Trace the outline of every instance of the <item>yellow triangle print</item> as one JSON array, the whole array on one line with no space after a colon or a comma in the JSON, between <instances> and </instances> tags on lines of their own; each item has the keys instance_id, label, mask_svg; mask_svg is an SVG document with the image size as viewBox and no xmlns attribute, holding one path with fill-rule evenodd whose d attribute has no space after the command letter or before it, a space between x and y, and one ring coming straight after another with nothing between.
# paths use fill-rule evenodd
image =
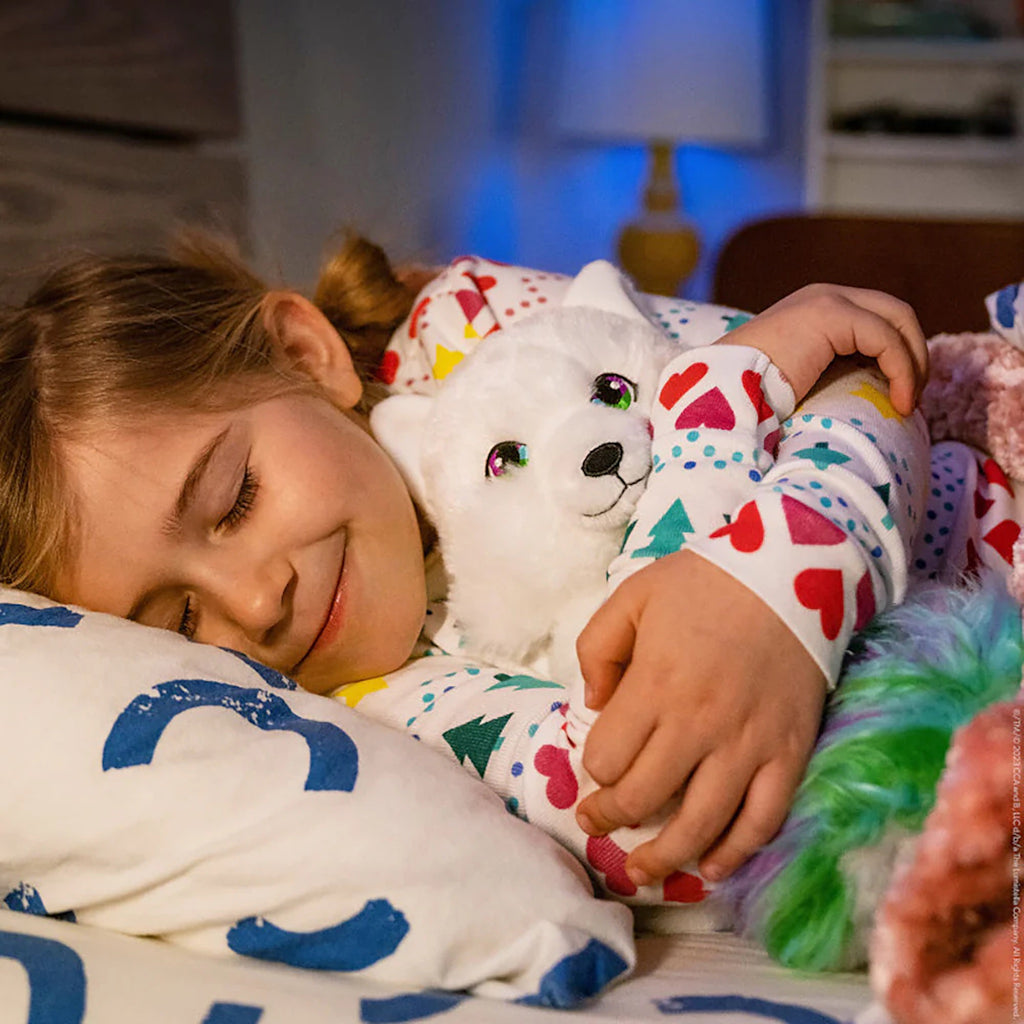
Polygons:
<instances>
[{"instance_id":1,"label":"yellow triangle print","mask_svg":"<svg viewBox=\"0 0 1024 1024\"><path fill-rule=\"evenodd\" d=\"M365 680L356 682L343 686L334 692L333 696L344 701L350 708L355 708L362 699L369 694L387 688L387 681L382 677L375 677Z\"/></svg>"},{"instance_id":2,"label":"yellow triangle print","mask_svg":"<svg viewBox=\"0 0 1024 1024\"><path fill-rule=\"evenodd\" d=\"M903 418L895 409L889 400L888 396L869 383L863 383L850 394L855 397L860 397L875 406L884 418L902 420Z\"/></svg>"},{"instance_id":3,"label":"yellow triangle print","mask_svg":"<svg viewBox=\"0 0 1024 1024\"><path fill-rule=\"evenodd\" d=\"M433 370L434 379L443 380L464 357L464 353L448 349L441 345L437 345Z\"/></svg>"},{"instance_id":4,"label":"yellow triangle print","mask_svg":"<svg viewBox=\"0 0 1024 1024\"><path fill-rule=\"evenodd\" d=\"M466 323L464 330L464 338L469 339L479 339L480 337L471 323Z\"/></svg>"}]
</instances>

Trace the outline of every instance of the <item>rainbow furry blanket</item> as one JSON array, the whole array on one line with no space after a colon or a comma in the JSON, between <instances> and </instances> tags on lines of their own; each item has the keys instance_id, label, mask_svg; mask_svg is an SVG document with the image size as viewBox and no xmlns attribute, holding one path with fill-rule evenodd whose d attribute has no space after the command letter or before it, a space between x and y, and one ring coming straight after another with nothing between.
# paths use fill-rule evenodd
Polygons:
<instances>
[{"instance_id":1,"label":"rainbow furry blanket","mask_svg":"<svg viewBox=\"0 0 1024 1024\"><path fill-rule=\"evenodd\" d=\"M762 941L772 956L790 966L811 970L859 968L867 964L869 935L875 911L896 865L907 853L935 803L936 789L955 730L991 704L1016 695L1024 660L1020 608L999 578L988 574L974 584L957 587L927 582L915 588L904 604L880 617L863 635L828 706L826 724L786 824L775 839L726 884L738 913L740 930Z\"/></svg>"}]
</instances>

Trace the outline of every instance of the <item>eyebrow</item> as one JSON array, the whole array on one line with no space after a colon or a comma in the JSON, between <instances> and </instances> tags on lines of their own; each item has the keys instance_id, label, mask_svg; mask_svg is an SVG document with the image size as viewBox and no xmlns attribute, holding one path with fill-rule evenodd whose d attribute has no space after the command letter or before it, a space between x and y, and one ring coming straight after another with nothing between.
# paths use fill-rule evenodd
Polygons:
<instances>
[{"instance_id":1,"label":"eyebrow","mask_svg":"<svg viewBox=\"0 0 1024 1024\"><path fill-rule=\"evenodd\" d=\"M175 507L165 520L162 529L165 534L174 534L181 531L183 521L194 502L204 476L214 456L230 432L230 426L219 434L205 447L191 467L182 485L176 500Z\"/></svg>"}]
</instances>

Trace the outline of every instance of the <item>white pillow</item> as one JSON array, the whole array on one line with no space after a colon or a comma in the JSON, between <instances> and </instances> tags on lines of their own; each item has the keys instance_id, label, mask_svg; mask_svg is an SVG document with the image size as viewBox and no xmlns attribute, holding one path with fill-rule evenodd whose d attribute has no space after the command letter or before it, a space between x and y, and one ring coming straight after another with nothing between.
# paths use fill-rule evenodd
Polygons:
<instances>
[{"instance_id":1,"label":"white pillow","mask_svg":"<svg viewBox=\"0 0 1024 1024\"><path fill-rule=\"evenodd\" d=\"M283 677L234 654L108 616L74 611L23 593L0 590L0 713L6 725L0 751L0 900L10 908L54 915L72 912L77 922L131 934L156 936L207 954L235 953L302 966L349 972L397 985L458 990L565 1006L593 995L635 963L631 917L625 907L593 898L590 883L576 861L550 838L506 813L501 801L454 763L334 701L298 690Z\"/></svg>"}]
</instances>

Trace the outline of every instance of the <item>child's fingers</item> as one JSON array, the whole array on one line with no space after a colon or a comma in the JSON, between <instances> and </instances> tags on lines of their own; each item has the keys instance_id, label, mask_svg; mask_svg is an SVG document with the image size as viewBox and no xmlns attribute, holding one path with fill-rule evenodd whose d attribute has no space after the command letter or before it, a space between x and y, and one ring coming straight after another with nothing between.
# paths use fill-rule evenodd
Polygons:
<instances>
[{"instance_id":1,"label":"child's fingers","mask_svg":"<svg viewBox=\"0 0 1024 1024\"><path fill-rule=\"evenodd\" d=\"M792 799L802 775L798 765L786 766L776 762L761 768L756 774L747 790L742 807L734 822L705 855L699 866L702 873L711 880L723 879L740 867L758 850L773 838L788 814Z\"/></svg>"},{"instance_id":2,"label":"child's fingers","mask_svg":"<svg viewBox=\"0 0 1024 1024\"><path fill-rule=\"evenodd\" d=\"M612 786L619 782L648 742L657 725L657 709L650 703L638 702L634 693L622 686L612 696L600 715L590 728L585 744L583 762L585 769L600 786ZM612 828L624 822L615 820Z\"/></svg>"},{"instance_id":3,"label":"child's fingers","mask_svg":"<svg viewBox=\"0 0 1024 1024\"><path fill-rule=\"evenodd\" d=\"M889 379L891 402L898 412L908 416L913 410L919 386L917 366L906 339L889 320L864 306L849 302L844 296L839 300L847 303L842 330L832 333L832 347L838 355L859 354L875 360L880 370Z\"/></svg>"},{"instance_id":4,"label":"child's fingers","mask_svg":"<svg viewBox=\"0 0 1024 1024\"><path fill-rule=\"evenodd\" d=\"M627 858L626 869L634 883L644 884L650 879L662 878L681 867L698 859L718 838L728 825L741 802L751 775L741 764L727 763L714 757L707 757L698 767L687 786L681 805L655 838L632 851Z\"/></svg>"},{"instance_id":5,"label":"child's fingers","mask_svg":"<svg viewBox=\"0 0 1024 1024\"><path fill-rule=\"evenodd\" d=\"M679 730L670 728L656 728L621 777L613 785L595 791L579 805L580 826L592 834L604 834L624 825L631 825L648 819L662 809L685 782L695 765L699 762L702 752L693 741L696 737L687 736L681 742Z\"/></svg>"},{"instance_id":6,"label":"child's fingers","mask_svg":"<svg viewBox=\"0 0 1024 1024\"><path fill-rule=\"evenodd\" d=\"M876 360L879 369L889 381L890 398L897 411L904 415L911 415L915 406L920 386L915 361L901 334L887 322L866 311L861 311L861 315L854 317L851 323L853 342L858 353Z\"/></svg>"},{"instance_id":7,"label":"child's fingers","mask_svg":"<svg viewBox=\"0 0 1024 1024\"><path fill-rule=\"evenodd\" d=\"M636 629L627 609L623 609L616 593L599 607L577 638L576 652L585 687L585 705L592 710L601 710L612 696L631 658L636 636Z\"/></svg>"},{"instance_id":8,"label":"child's fingers","mask_svg":"<svg viewBox=\"0 0 1024 1024\"><path fill-rule=\"evenodd\" d=\"M875 290L840 286L840 293L849 301L873 313L884 320L895 329L906 346L912 364L915 383L915 399L923 387L928 375L929 359L926 339L915 312L909 304L885 292Z\"/></svg>"}]
</instances>

